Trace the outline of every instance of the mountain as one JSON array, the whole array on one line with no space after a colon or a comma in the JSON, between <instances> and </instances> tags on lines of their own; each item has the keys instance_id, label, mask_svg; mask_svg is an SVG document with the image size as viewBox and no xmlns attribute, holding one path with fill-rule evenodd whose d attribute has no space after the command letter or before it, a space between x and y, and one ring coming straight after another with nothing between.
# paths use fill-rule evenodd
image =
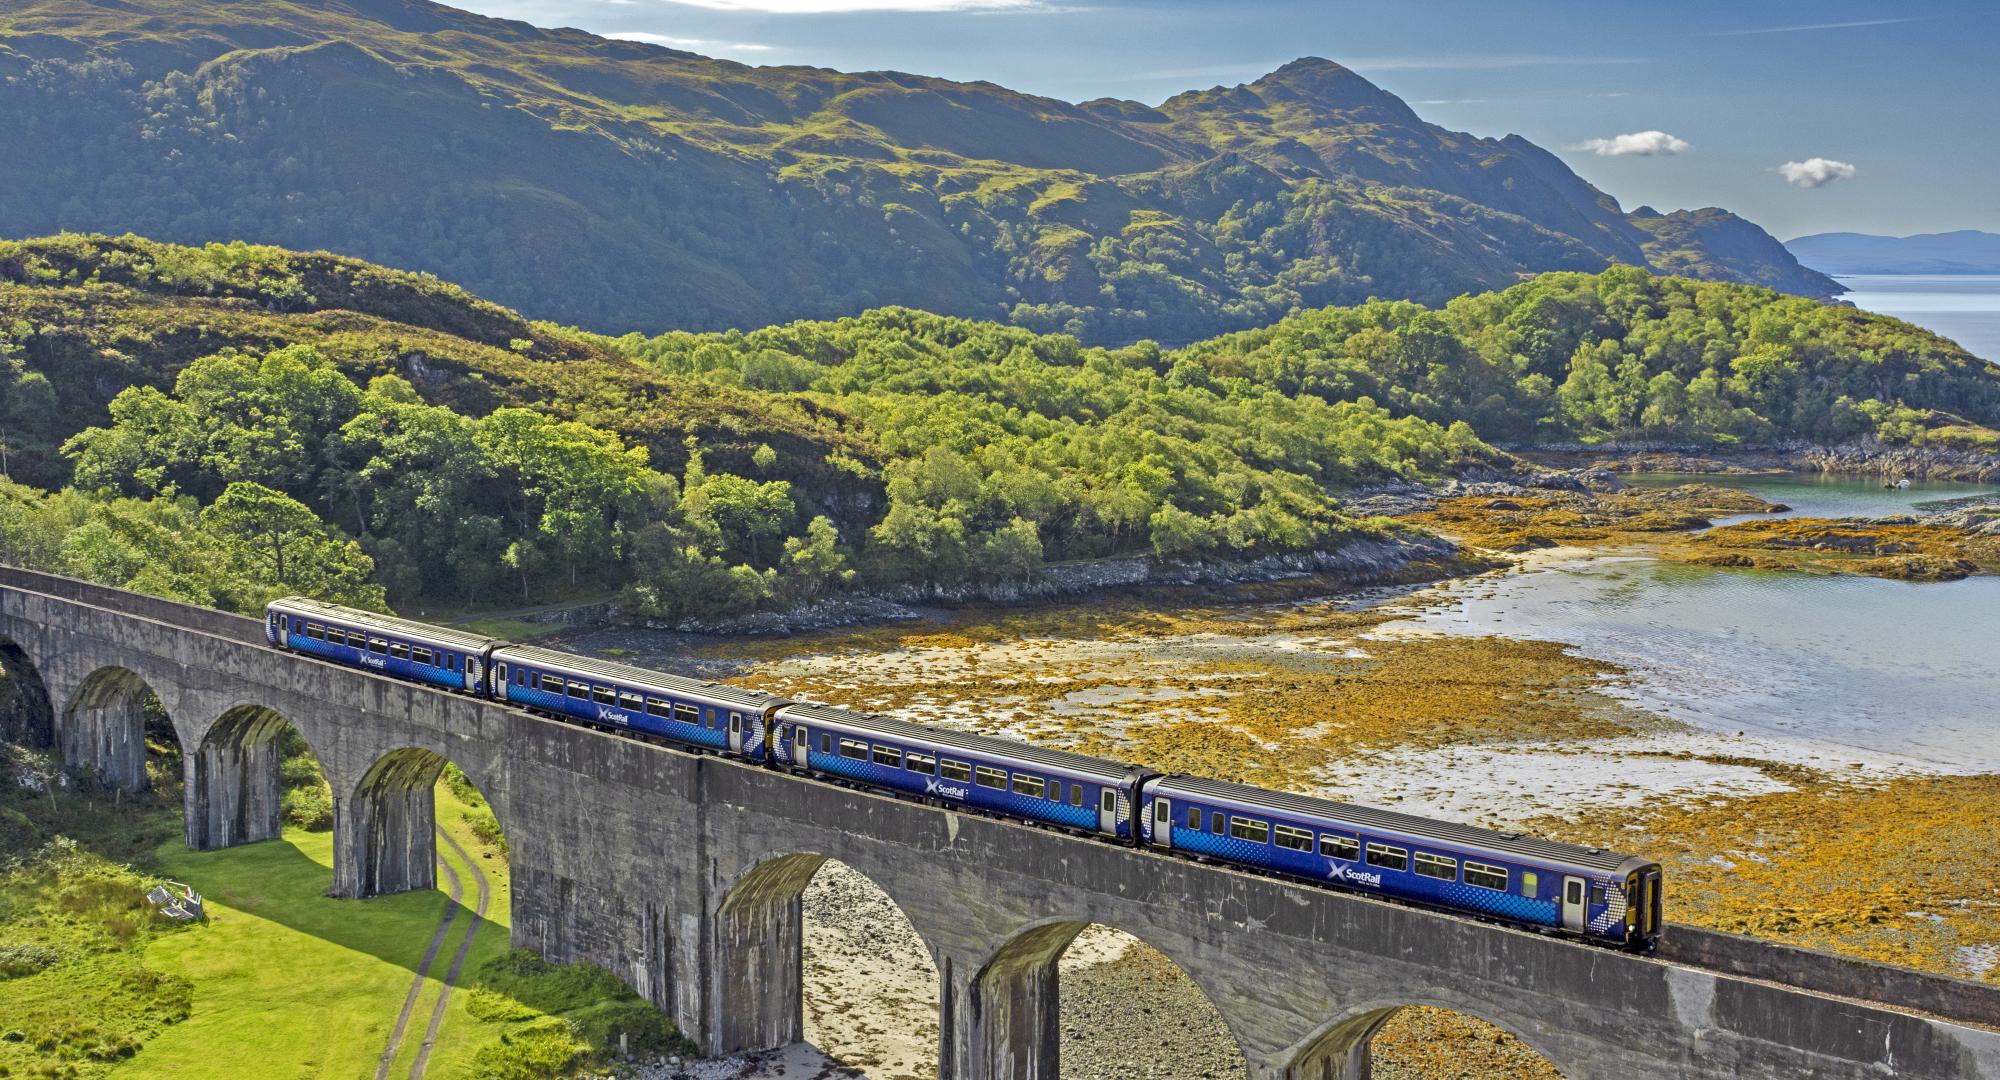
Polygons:
<instances>
[{"instance_id":1,"label":"mountain","mask_svg":"<svg viewBox=\"0 0 2000 1080\"><path fill-rule=\"evenodd\" d=\"M1954 232L1896 237L1845 232L1825 233L1798 237L1785 245L1801 262L1828 274L2000 274L2000 234L1969 229Z\"/></svg>"},{"instance_id":2,"label":"mountain","mask_svg":"<svg viewBox=\"0 0 2000 1080\"><path fill-rule=\"evenodd\" d=\"M419 0L17 0L0 11L1 235L127 230L178 242L236 239L331 251L440 275L533 316L610 330L710 329L843 314L886 303L1002 320L1096 340L1185 340L1266 323L1295 309L1383 296L1435 303L1541 271L1637 264L1822 296L1837 291L1749 223L1716 209L1690 215L1630 215L1546 151L1519 137L1479 138L1426 123L1401 100L1326 59L1301 59L1249 84L1180 94L1157 106L1107 99L1073 104L998 87L895 73L757 66L475 15Z\"/></svg>"}]
</instances>

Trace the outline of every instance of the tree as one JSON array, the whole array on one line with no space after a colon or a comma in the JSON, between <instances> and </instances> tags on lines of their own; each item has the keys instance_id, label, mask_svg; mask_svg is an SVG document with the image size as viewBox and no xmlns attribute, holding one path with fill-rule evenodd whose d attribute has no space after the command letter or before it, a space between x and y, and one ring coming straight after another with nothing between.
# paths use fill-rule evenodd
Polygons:
<instances>
[{"instance_id":1,"label":"tree","mask_svg":"<svg viewBox=\"0 0 2000 1080\"><path fill-rule=\"evenodd\" d=\"M288 591L337 602L380 607L384 601L380 588L366 583L375 566L356 542L342 537L297 500L255 482L235 482L201 514L202 525L238 560L253 581L271 587L274 595Z\"/></svg>"},{"instance_id":2,"label":"tree","mask_svg":"<svg viewBox=\"0 0 2000 1080\"><path fill-rule=\"evenodd\" d=\"M833 523L826 516L815 516L809 524L804 537L791 537L786 540L782 580L786 581L788 595L795 599L812 599L831 585L848 583L856 577L839 545L839 535Z\"/></svg>"}]
</instances>

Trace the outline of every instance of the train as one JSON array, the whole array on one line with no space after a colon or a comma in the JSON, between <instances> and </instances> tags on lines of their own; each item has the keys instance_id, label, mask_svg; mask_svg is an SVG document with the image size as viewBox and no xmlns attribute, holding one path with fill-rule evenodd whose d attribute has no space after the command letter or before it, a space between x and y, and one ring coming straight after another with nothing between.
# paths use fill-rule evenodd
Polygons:
<instances>
[{"instance_id":1,"label":"train","mask_svg":"<svg viewBox=\"0 0 2000 1080\"><path fill-rule=\"evenodd\" d=\"M266 639L275 648L532 711L546 717L636 736L852 787L1066 831L1101 840L1634 951L1653 951L1662 929L1662 867L1643 857L1183 774L1169 775L1107 759L924 725L502 640L295 596L268 604Z\"/></svg>"}]
</instances>

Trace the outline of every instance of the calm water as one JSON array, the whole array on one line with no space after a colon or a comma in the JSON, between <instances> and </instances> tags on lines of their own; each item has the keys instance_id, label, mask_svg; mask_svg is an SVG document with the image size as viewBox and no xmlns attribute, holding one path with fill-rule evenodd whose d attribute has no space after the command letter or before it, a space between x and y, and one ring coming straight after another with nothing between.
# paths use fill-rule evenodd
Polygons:
<instances>
[{"instance_id":1,"label":"calm water","mask_svg":"<svg viewBox=\"0 0 2000 1080\"><path fill-rule=\"evenodd\" d=\"M1641 558L1596 557L1450 586L1453 602L1437 605L1420 619L1441 629L1543 638L1571 643L1587 655L1627 665L1639 676L1633 697L1668 714L1718 730L1794 737L1987 770L2000 769L2000 577L1934 584L1683 566ZM1894 513L1911 503L1990 491L1977 485L1929 484L1924 491L1888 492L1868 481L1752 477L1702 479L1747 489L1806 513L1826 515Z\"/></svg>"},{"instance_id":2,"label":"calm water","mask_svg":"<svg viewBox=\"0 0 2000 1080\"><path fill-rule=\"evenodd\" d=\"M1836 278L1851 291L1841 298L1863 309L1904 319L1953 339L1977 356L2000 363L2000 275L1849 275Z\"/></svg>"}]
</instances>

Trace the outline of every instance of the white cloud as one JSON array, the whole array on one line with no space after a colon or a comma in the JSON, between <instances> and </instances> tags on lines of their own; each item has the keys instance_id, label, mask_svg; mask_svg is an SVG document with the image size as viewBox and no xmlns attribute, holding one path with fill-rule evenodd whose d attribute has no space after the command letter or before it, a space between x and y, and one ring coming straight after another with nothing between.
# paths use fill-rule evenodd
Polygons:
<instances>
[{"instance_id":1,"label":"white cloud","mask_svg":"<svg viewBox=\"0 0 2000 1080\"><path fill-rule=\"evenodd\" d=\"M762 52L771 51L772 47L764 44L667 35L641 31L607 33L602 36L610 39L650 44L685 51L709 53L714 51L733 52Z\"/></svg>"},{"instance_id":2,"label":"white cloud","mask_svg":"<svg viewBox=\"0 0 2000 1080\"><path fill-rule=\"evenodd\" d=\"M1813 157L1802 161L1789 161L1779 166L1778 171L1787 182L1802 188L1817 188L1836 181L1848 179L1856 175L1858 169L1852 164L1820 157Z\"/></svg>"},{"instance_id":3,"label":"white cloud","mask_svg":"<svg viewBox=\"0 0 2000 1080\"><path fill-rule=\"evenodd\" d=\"M668 0L673 3L721 11L790 15L806 15L872 12L983 12L1041 10L1050 6L1043 0Z\"/></svg>"},{"instance_id":4,"label":"white cloud","mask_svg":"<svg viewBox=\"0 0 2000 1080\"><path fill-rule=\"evenodd\" d=\"M1920 20L1912 17L1900 18L1886 18L1802 24L1716 32L1710 36L1743 36L1782 33L1870 27L1901 24Z\"/></svg>"},{"instance_id":5,"label":"white cloud","mask_svg":"<svg viewBox=\"0 0 2000 1080\"><path fill-rule=\"evenodd\" d=\"M1599 156L1661 156L1677 154L1690 148L1690 144L1684 140L1663 131L1648 130L1616 135L1610 138L1595 138L1576 145L1575 149L1587 150Z\"/></svg>"}]
</instances>

